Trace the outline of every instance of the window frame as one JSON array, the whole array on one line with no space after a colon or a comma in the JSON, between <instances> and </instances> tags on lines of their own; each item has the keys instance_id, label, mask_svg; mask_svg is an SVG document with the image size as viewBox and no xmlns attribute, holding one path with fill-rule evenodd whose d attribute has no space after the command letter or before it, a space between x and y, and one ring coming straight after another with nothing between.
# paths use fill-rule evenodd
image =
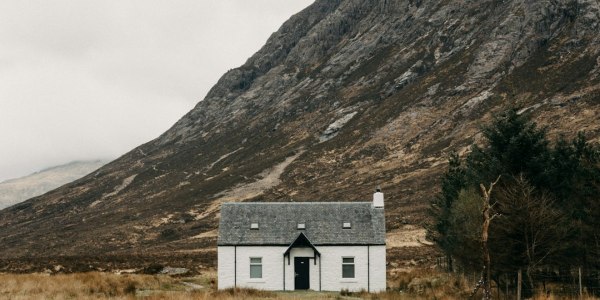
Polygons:
<instances>
[{"instance_id":1,"label":"window frame","mask_svg":"<svg viewBox=\"0 0 600 300\"><path fill-rule=\"evenodd\" d=\"M354 279L356 278L355 265L355 257L351 256L343 256L342 259L342 279ZM344 267L351 267L352 277L347 277L344 271L346 268ZM352 261L350 262L345 262L345 259L352 259Z\"/></svg>"},{"instance_id":2,"label":"window frame","mask_svg":"<svg viewBox=\"0 0 600 300\"><path fill-rule=\"evenodd\" d=\"M261 279L263 278L262 269L262 257L249 257L249 278L252 279ZM257 266L259 271L260 272L259 277L254 277L256 276L252 271L254 268L255 270ZM261 261L258 262L253 262L253 259L257 259Z\"/></svg>"}]
</instances>

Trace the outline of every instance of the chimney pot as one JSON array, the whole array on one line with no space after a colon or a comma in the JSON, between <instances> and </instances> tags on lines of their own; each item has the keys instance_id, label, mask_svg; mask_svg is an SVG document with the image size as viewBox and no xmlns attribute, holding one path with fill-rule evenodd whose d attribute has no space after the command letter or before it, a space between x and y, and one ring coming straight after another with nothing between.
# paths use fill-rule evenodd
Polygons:
<instances>
[{"instance_id":1,"label":"chimney pot","mask_svg":"<svg viewBox=\"0 0 600 300\"><path fill-rule=\"evenodd\" d=\"M378 187L376 191L373 195L373 207L378 208L384 208L384 196L379 187Z\"/></svg>"}]
</instances>

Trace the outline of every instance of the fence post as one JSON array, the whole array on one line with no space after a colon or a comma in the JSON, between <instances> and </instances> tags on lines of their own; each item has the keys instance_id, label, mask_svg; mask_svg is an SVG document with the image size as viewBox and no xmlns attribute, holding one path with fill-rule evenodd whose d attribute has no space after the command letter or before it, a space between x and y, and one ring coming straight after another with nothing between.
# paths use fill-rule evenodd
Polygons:
<instances>
[{"instance_id":1,"label":"fence post","mask_svg":"<svg viewBox=\"0 0 600 300\"><path fill-rule=\"evenodd\" d=\"M578 269L579 286L579 295L580 299L583 298L582 283L582 269L580 266Z\"/></svg>"},{"instance_id":2,"label":"fence post","mask_svg":"<svg viewBox=\"0 0 600 300\"><path fill-rule=\"evenodd\" d=\"M501 292L500 294L501 289L500 282L500 276L496 277L497 281L496 280L497 295L497 299L500 299L500 296Z\"/></svg>"},{"instance_id":3,"label":"fence post","mask_svg":"<svg viewBox=\"0 0 600 300\"><path fill-rule=\"evenodd\" d=\"M517 284L517 300L521 300L521 295L522 277L522 270L520 267L518 271Z\"/></svg>"},{"instance_id":4,"label":"fence post","mask_svg":"<svg viewBox=\"0 0 600 300\"><path fill-rule=\"evenodd\" d=\"M506 288L505 295L505 299L508 299L509 287L509 278L506 278L505 283L505 290Z\"/></svg>"}]
</instances>

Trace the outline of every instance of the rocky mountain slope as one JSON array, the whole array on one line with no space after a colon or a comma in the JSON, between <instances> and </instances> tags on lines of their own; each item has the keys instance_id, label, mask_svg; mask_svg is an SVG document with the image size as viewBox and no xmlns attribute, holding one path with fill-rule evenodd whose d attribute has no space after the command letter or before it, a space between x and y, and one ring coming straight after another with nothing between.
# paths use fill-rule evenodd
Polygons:
<instances>
[{"instance_id":1,"label":"rocky mountain slope","mask_svg":"<svg viewBox=\"0 0 600 300\"><path fill-rule=\"evenodd\" d=\"M82 177L99 168L108 162L101 160L93 161L76 161L66 164L45 169L23 177L0 182L0 209L19 203L30 198L38 196Z\"/></svg>"},{"instance_id":2,"label":"rocky mountain slope","mask_svg":"<svg viewBox=\"0 0 600 300\"><path fill-rule=\"evenodd\" d=\"M531 1L522 0L440 1L402 0L319 0L290 19L242 66L226 73L197 106L160 137L139 147L80 180L0 212L0 256L15 260L42 256L117 255L197 255L203 264L213 265L219 204L228 201L341 201L370 200L373 189L380 184L386 195L387 226L391 242L388 254L394 260L430 256L430 247L405 248L424 244L410 238L422 235L428 200L438 191L437 182L451 150L463 153L480 138L479 129L495 113L510 107L519 107L540 124L548 126L551 136L571 136L583 129L591 140L600 138L600 3L595 0L565 0Z\"/></svg>"}]
</instances>

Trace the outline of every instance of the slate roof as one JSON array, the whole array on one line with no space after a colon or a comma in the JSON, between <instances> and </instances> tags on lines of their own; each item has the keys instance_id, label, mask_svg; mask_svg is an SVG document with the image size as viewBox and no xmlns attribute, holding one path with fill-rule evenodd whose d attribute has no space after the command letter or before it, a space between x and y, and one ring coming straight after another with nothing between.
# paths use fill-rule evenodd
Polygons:
<instances>
[{"instance_id":1,"label":"slate roof","mask_svg":"<svg viewBox=\"0 0 600 300\"><path fill-rule=\"evenodd\" d=\"M385 245L385 221L383 208L374 208L371 202L280 202L258 203L242 202L240 203L224 203L221 207L221 213L218 242L218 246L233 245L290 245L302 231L314 245ZM306 224L306 229L302 230L297 229L298 222ZM343 222L351 222L351 229L342 228ZM259 223L259 230L250 229L251 223Z\"/></svg>"}]
</instances>

